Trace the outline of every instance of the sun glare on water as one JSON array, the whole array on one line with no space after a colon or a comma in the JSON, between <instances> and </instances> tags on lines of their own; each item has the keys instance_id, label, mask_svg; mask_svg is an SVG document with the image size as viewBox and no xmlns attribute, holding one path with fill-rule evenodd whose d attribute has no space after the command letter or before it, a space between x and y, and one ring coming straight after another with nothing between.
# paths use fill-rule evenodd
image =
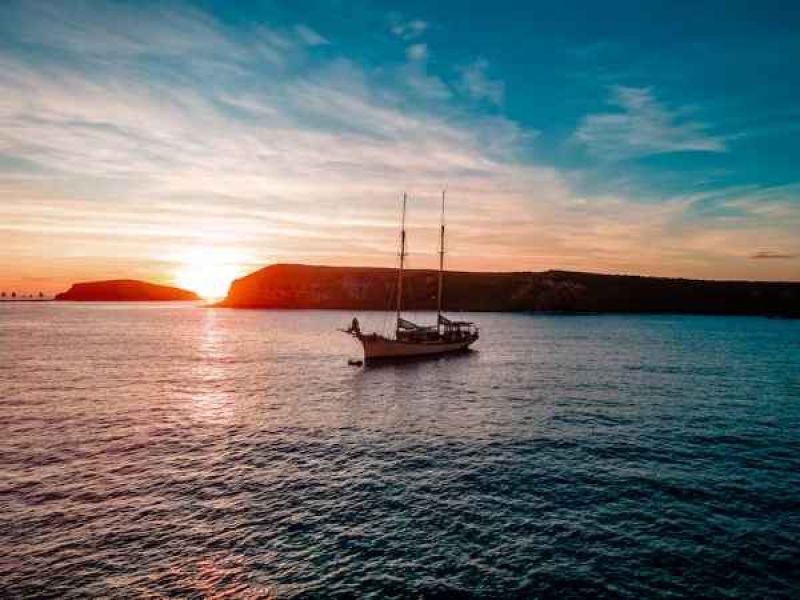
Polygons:
<instances>
[{"instance_id":1,"label":"sun glare on water","mask_svg":"<svg viewBox=\"0 0 800 600\"><path fill-rule=\"evenodd\" d=\"M225 297L231 282L244 274L241 258L223 250L210 248L195 248L178 256L176 262L178 263L174 277L177 286L194 292L207 300L217 300Z\"/></svg>"}]
</instances>

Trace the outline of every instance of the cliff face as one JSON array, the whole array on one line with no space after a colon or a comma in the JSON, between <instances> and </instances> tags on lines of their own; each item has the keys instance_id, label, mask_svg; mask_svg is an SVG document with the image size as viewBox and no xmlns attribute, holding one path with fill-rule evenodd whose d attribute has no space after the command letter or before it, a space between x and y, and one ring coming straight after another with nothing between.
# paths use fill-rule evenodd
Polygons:
<instances>
[{"instance_id":1,"label":"cliff face","mask_svg":"<svg viewBox=\"0 0 800 600\"><path fill-rule=\"evenodd\" d=\"M108 281L85 282L72 285L68 291L56 295L55 299L63 301L195 301L201 299L193 292L173 287L160 285L134 280L110 280Z\"/></svg>"},{"instance_id":2,"label":"cliff face","mask_svg":"<svg viewBox=\"0 0 800 600\"><path fill-rule=\"evenodd\" d=\"M620 312L625 313L660 312L711 314L742 314L800 316L800 283L724 282L592 274L575 272L548 271L539 273L485 273L449 272L445 274L444 306L447 310L490 311ZM233 282L221 306L270 308L382 310L394 308L397 273L394 269L292 265L271 265ZM403 305L410 310L436 309L437 275L435 271L411 270L404 273Z\"/></svg>"}]
</instances>

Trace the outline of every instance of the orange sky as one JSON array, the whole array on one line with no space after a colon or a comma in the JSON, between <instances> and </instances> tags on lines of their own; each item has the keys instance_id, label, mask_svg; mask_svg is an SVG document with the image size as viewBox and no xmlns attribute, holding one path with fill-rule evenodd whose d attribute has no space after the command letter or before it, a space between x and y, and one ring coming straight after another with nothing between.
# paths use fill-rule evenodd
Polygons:
<instances>
[{"instance_id":1,"label":"orange sky","mask_svg":"<svg viewBox=\"0 0 800 600\"><path fill-rule=\"evenodd\" d=\"M361 201L355 208L336 210L348 200L337 195L319 197L320 210L274 211L247 208L247 201L237 205L194 203L178 206L141 205L133 208L101 210L85 208L80 200L46 197L18 204L17 211L3 203L4 239L0 265L0 289L55 294L76 281L116 278L135 278L187 287L206 295L220 296L231 279L273 262L301 262L317 264L393 266L396 260L398 193L375 190L372 201ZM615 199L608 199L605 211L589 210L578 200L563 197L537 211L524 207L523 198L507 193L506 197L451 185L448 222L448 267L463 270L540 270L555 268L603 272L710 278L799 279L794 261L750 259L747 252L756 241L754 232L695 231L672 238L662 235L671 217L670 207L644 207L637 211ZM435 190L429 189L411 198L408 217L409 267L432 267L436 265L437 201Z\"/></svg>"}]
</instances>

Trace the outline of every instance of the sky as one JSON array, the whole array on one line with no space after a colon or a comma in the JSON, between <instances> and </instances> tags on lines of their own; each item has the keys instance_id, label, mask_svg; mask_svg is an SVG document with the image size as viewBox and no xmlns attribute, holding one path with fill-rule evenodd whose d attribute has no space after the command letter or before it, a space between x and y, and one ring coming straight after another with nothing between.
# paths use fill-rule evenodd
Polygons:
<instances>
[{"instance_id":1,"label":"sky","mask_svg":"<svg viewBox=\"0 0 800 600\"><path fill-rule=\"evenodd\" d=\"M185 286L218 296L231 279L273 262L394 266L400 198L408 192L409 266L435 266L440 190L447 187L447 267L462 270L569 270L717 279L800 280L800 2L616 2L580 1L407 2L348 1L181 2L5 1L0 11L0 289L55 293L80 280L132 278Z\"/></svg>"}]
</instances>

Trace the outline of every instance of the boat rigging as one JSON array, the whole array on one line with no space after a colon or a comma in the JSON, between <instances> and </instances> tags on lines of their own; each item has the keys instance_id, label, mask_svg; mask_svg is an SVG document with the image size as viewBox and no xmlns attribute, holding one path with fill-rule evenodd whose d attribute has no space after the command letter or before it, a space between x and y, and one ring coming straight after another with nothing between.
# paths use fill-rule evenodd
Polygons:
<instances>
[{"instance_id":1,"label":"boat rigging","mask_svg":"<svg viewBox=\"0 0 800 600\"><path fill-rule=\"evenodd\" d=\"M403 281L406 253L406 231L405 227L407 200L407 194L403 194L401 217L399 262L397 284L396 316L394 338L375 333L365 333L361 331L358 320L354 318L349 329L343 330L362 342L366 362L382 359L394 359L441 355L465 350L479 338L479 328L472 322L451 320L443 315L445 233L445 206L446 190L442 190L439 246L439 266L437 292L437 319L435 325L422 326L414 323L402 317Z\"/></svg>"}]
</instances>

